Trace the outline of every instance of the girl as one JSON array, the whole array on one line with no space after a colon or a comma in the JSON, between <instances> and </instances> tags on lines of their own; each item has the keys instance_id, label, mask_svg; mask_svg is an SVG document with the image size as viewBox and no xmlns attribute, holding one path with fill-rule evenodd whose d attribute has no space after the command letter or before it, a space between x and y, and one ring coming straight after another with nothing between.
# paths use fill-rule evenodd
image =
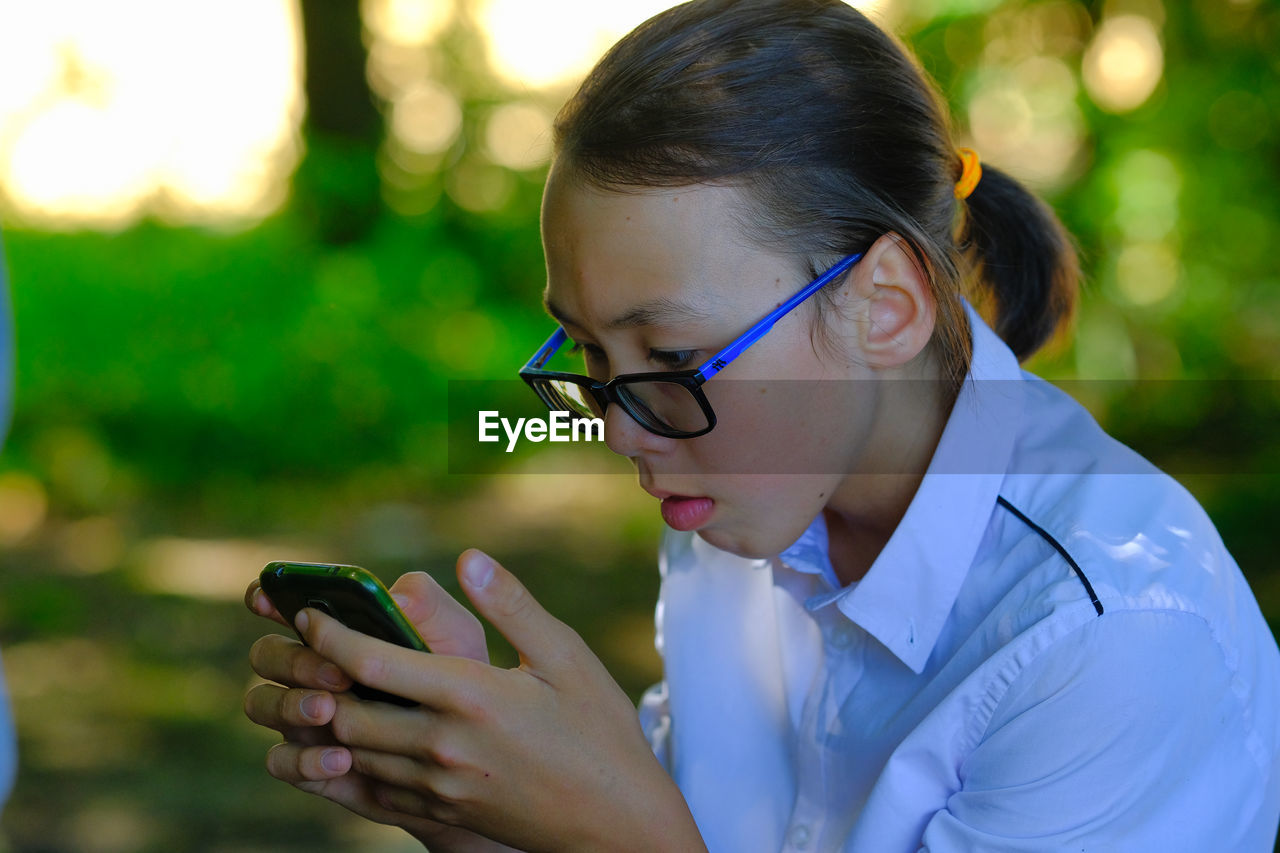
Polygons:
<instances>
[{"instance_id":1,"label":"girl","mask_svg":"<svg viewBox=\"0 0 1280 853\"><path fill-rule=\"evenodd\" d=\"M286 735L267 757L272 774L376 820L404 826L432 849L641 850L1271 850L1279 814L1280 654L1244 580L1202 510L1176 483L1106 436L1075 402L1017 367L1069 318L1076 284L1076 261L1056 217L1013 179L954 147L940 100L901 46L838 0L695 0L644 23L604 57L560 115L541 219L549 279L544 301L559 327L521 373L552 408L605 417L608 446L631 459L666 520L658 633L666 679L643 700L639 717L584 644L487 556L470 550L458 562L463 591L522 655L517 670L488 667L480 625L425 576L408 574L395 586L436 656L385 646L310 610L297 620L309 647L273 635L253 647L253 668L276 684L254 687L245 701L249 717ZM421 701L413 710L358 700L343 692L353 679ZM569 342L585 356L586 376L566 368ZM251 587L249 607L271 617L271 605Z\"/></svg>"}]
</instances>

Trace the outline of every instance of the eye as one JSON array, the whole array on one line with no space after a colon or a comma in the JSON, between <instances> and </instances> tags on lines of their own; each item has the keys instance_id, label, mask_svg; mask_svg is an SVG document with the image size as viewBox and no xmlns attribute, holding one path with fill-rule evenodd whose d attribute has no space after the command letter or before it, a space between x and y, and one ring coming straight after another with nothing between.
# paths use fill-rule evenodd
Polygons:
<instances>
[{"instance_id":1,"label":"eye","mask_svg":"<svg viewBox=\"0 0 1280 853\"><path fill-rule=\"evenodd\" d=\"M571 356L582 355L588 375L598 379L600 375L608 375L607 358L603 350L598 345L581 343L575 341L567 352Z\"/></svg>"},{"instance_id":2,"label":"eye","mask_svg":"<svg viewBox=\"0 0 1280 853\"><path fill-rule=\"evenodd\" d=\"M698 354L699 350L662 350L650 349L648 358L653 362L669 370L676 370L683 369L689 366Z\"/></svg>"},{"instance_id":3,"label":"eye","mask_svg":"<svg viewBox=\"0 0 1280 853\"><path fill-rule=\"evenodd\" d=\"M569 349L568 354L573 356L582 355L587 359L603 357L603 352L598 346L591 344L585 344L575 341Z\"/></svg>"}]
</instances>

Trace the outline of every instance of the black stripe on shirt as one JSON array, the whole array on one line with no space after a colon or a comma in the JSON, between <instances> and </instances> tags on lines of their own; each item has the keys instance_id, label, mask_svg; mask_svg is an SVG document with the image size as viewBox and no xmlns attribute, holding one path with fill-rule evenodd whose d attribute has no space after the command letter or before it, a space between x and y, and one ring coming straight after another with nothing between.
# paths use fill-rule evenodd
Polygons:
<instances>
[{"instance_id":1,"label":"black stripe on shirt","mask_svg":"<svg viewBox=\"0 0 1280 853\"><path fill-rule=\"evenodd\" d=\"M1047 542L1064 558L1074 571L1084 587L1098 615L1103 615L1104 609L1088 579L1078 564L1061 544L1043 528L1033 522L1023 513L1002 496L997 496L997 502L1038 534Z\"/></svg>"}]
</instances>

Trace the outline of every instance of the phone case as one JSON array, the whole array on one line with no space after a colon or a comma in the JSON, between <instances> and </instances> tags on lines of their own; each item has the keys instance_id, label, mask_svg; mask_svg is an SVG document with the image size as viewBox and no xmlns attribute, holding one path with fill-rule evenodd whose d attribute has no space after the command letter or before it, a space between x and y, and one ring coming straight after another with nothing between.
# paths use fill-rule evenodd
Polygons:
<instances>
[{"instance_id":1,"label":"phone case","mask_svg":"<svg viewBox=\"0 0 1280 853\"><path fill-rule=\"evenodd\" d=\"M426 644L379 580L364 568L349 565L276 561L267 564L260 574L262 589L284 618L292 624L297 612L306 607L312 607L333 616L349 628L390 643L419 651L428 652ZM419 703L356 683L351 690L357 696L411 707Z\"/></svg>"}]
</instances>

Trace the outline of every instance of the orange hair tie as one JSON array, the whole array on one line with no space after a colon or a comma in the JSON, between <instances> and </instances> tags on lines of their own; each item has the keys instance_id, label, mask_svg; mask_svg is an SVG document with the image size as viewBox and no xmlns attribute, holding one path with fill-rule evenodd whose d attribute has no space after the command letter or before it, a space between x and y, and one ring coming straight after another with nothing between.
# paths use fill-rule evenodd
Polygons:
<instances>
[{"instance_id":1,"label":"orange hair tie","mask_svg":"<svg viewBox=\"0 0 1280 853\"><path fill-rule=\"evenodd\" d=\"M954 189L956 199L967 199L972 193L982 178L982 169L978 155L973 149L960 147L957 151L962 163L962 173Z\"/></svg>"}]
</instances>

